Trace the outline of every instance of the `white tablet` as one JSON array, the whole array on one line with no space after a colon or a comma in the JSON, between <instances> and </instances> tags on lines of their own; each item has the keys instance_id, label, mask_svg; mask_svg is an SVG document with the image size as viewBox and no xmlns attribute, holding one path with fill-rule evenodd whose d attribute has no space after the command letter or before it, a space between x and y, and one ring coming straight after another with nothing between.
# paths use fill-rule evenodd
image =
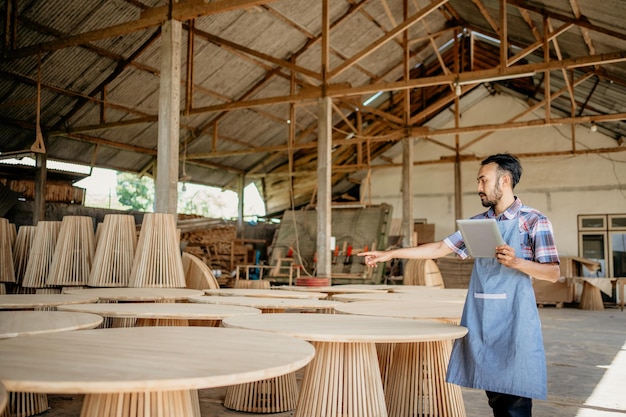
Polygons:
<instances>
[{"instance_id":1,"label":"white tablet","mask_svg":"<svg viewBox=\"0 0 626 417\"><path fill-rule=\"evenodd\" d=\"M465 219L463 220L457 220L457 224L462 234L465 245L469 253L473 258L490 257L495 257L496 253L495 247L505 243L502 237L498 226L495 219Z\"/></svg>"}]
</instances>

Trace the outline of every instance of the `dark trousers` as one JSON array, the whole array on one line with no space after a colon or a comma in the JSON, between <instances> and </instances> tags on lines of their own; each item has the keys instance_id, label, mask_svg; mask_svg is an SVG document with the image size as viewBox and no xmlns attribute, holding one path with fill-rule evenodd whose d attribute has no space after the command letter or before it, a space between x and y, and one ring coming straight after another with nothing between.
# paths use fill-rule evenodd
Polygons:
<instances>
[{"instance_id":1,"label":"dark trousers","mask_svg":"<svg viewBox=\"0 0 626 417\"><path fill-rule=\"evenodd\" d=\"M497 393L496 392L486 391L487 396L489 400L489 404L493 411L494 417L531 417L532 413L532 399L513 395Z\"/></svg>"}]
</instances>

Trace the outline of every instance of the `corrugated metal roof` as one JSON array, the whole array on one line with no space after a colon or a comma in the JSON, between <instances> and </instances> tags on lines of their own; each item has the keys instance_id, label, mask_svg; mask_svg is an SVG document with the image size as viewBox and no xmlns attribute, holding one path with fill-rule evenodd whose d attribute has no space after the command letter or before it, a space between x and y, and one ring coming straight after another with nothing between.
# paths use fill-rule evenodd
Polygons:
<instances>
[{"instance_id":1,"label":"corrugated metal roof","mask_svg":"<svg viewBox=\"0 0 626 417\"><path fill-rule=\"evenodd\" d=\"M156 157L161 48L160 25L130 30L130 25L168 2L164 0L116 0L112 1L56 0L6 1L2 8L17 6L16 19L5 22L4 58L0 64L0 153L29 149L33 141L37 109L38 64L41 60L41 125L46 135L49 158L136 172L149 171ZM186 172L193 182L232 189L242 173L250 181L263 181L270 213L284 209L289 155L287 146L291 123L295 124L294 147L294 196L299 205L308 203L315 190L317 111L316 96L295 101L295 120L290 120L290 100L282 99L256 106L252 101L290 96L291 70L295 70L295 93L317 90L321 85L321 57L322 1L283 0L263 2L250 1L248 7L203 16L184 22L181 43L181 111L187 107L187 35L193 27L193 113L181 116L180 153L186 153ZM507 0L507 38L510 58L536 43L539 47L514 65L545 65L542 39L545 23L548 32L567 28L550 41L550 65L567 59L596 60L599 64L571 67L565 74L555 66L550 72L550 93L567 88L565 79L589 78L574 87L575 110L568 92L551 100L552 112L562 118L626 114L626 33L619 13L624 3L619 0L555 0L533 1ZM335 93L333 120L335 141L354 136L358 123L363 123L358 137L375 139L369 145L371 160L386 152L401 136L404 115L402 95L403 54L402 31L396 31L404 22L403 0L339 0L330 2L329 64ZM451 81L455 71L494 70L499 64L500 0L456 0L427 2L423 0L409 2L409 20L428 9L433 9L408 27L411 82L424 77L447 76L429 87L411 88L411 128L424 124L450 103ZM336 142L334 164L353 164L354 171L336 172L333 178L337 197L354 185L345 178L363 169L369 160L356 145ZM503 85L535 102L543 100L545 72L540 68L532 79L501 81ZM626 134L626 126L620 117L597 121L600 131L617 139ZM363 108L363 101L380 90L388 91L373 104L378 110ZM128 30L86 38L108 28L124 28ZM455 33L463 46L456 55L452 46ZM615 54L614 62L600 62L599 54ZM173 8L205 2L189 0L174 3ZM232 103L243 107L234 111L224 106ZM49 45L49 41L66 40L65 44ZM208 4L229 4L223 0L214 0Z\"/></svg>"}]
</instances>

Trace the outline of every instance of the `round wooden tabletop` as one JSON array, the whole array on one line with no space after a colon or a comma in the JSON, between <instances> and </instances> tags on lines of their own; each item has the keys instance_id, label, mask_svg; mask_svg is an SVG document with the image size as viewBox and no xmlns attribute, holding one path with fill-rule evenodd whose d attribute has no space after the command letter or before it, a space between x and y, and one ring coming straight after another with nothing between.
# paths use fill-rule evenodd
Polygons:
<instances>
[{"instance_id":1,"label":"round wooden tabletop","mask_svg":"<svg viewBox=\"0 0 626 417\"><path fill-rule=\"evenodd\" d=\"M360 342L393 343L447 340L463 337L467 332L466 327L429 320L418 320L382 317L336 314L283 314L279 313L254 316L234 317L223 320L223 326L265 331L297 337L309 341L332 342Z\"/></svg>"},{"instance_id":2,"label":"round wooden tabletop","mask_svg":"<svg viewBox=\"0 0 626 417\"><path fill-rule=\"evenodd\" d=\"M199 297L189 297L188 300L194 303L203 303L229 305L244 306L262 309L331 309L342 302L327 300L321 300L309 298L267 298L259 297L225 296L203 296Z\"/></svg>"},{"instance_id":3,"label":"round wooden tabletop","mask_svg":"<svg viewBox=\"0 0 626 417\"><path fill-rule=\"evenodd\" d=\"M390 302L386 301L355 301L357 302L344 303L335 307L335 311L340 313L369 316L390 317L412 319L428 319L453 322L460 322L464 306L464 303L452 302L426 301L425 302L405 301Z\"/></svg>"},{"instance_id":4,"label":"round wooden tabletop","mask_svg":"<svg viewBox=\"0 0 626 417\"><path fill-rule=\"evenodd\" d=\"M207 295L228 296L242 296L274 298L314 298L319 299L328 297L326 293L318 292L289 291L287 286L285 290L271 289L258 289L236 288L210 289L203 290Z\"/></svg>"},{"instance_id":5,"label":"round wooden tabletop","mask_svg":"<svg viewBox=\"0 0 626 417\"><path fill-rule=\"evenodd\" d=\"M433 289L426 288L422 290L416 290L404 292L376 293L361 293L335 294L330 297L334 300L346 302L365 301L412 301L416 302L427 301L431 301L454 302L463 304L465 300L466 290L459 291L457 290Z\"/></svg>"},{"instance_id":6,"label":"round wooden tabletop","mask_svg":"<svg viewBox=\"0 0 626 417\"><path fill-rule=\"evenodd\" d=\"M467 293L467 288L442 288L426 286L400 285L392 287L391 293L403 293L419 295L423 294L425 295L438 294L432 291L441 291L448 296L464 298Z\"/></svg>"},{"instance_id":7,"label":"round wooden tabletop","mask_svg":"<svg viewBox=\"0 0 626 417\"><path fill-rule=\"evenodd\" d=\"M37 334L95 328L101 324L104 319L100 316L95 314L54 311L0 311L0 339L12 338L14 337Z\"/></svg>"},{"instance_id":8,"label":"round wooden tabletop","mask_svg":"<svg viewBox=\"0 0 626 417\"><path fill-rule=\"evenodd\" d=\"M25 309L48 307L55 307L61 305L85 303L95 302L99 300L97 297L82 295L58 294L4 294L0 296L0 309L8 310Z\"/></svg>"},{"instance_id":9,"label":"round wooden tabletop","mask_svg":"<svg viewBox=\"0 0 626 417\"><path fill-rule=\"evenodd\" d=\"M91 297L96 297L96 300L107 301L161 301L165 300L174 301L182 301L191 296L196 296L205 294L203 290L199 290L183 288L146 288L124 287L112 287L110 288L97 288L65 289L64 293L68 294L83 295L87 295Z\"/></svg>"},{"instance_id":10,"label":"round wooden tabletop","mask_svg":"<svg viewBox=\"0 0 626 417\"><path fill-rule=\"evenodd\" d=\"M307 342L286 336L245 330L205 327L142 327L89 330L55 333L3 340L0 344L0 378L8 391L53 393L114 393L200 389L244 383L274 377L302 368L314 357L314 348Z\"/></svg>"},{"instance_id":11,"label":"round wooden tabletop","mask_svg":"<svg viewBox=\"0 0 626 417\"><path fill-rule=\"evenodd\" d=\"M364 285L350 285L345 285L315 286L285 286L277 287L277 289L305 292L321 292L329 294L354 293L385 293L389 291L388 286Z\"/></svg>"},{"instance_id":12,"label":"round wooden tabletop","mask_svg":"<svg viewBox=\"0 0 626 417\"><path fill-rule=\"evenodd\" d=\"M59 310L76 312L93 313L105 317L142 318L175 319L218 320L235 315L248 314L261 314L260 309L242 306L201 304L193 303L137 303L129 302L127 303L95 303L64 306L58 306Z\"/></svg>"}]
</instances>

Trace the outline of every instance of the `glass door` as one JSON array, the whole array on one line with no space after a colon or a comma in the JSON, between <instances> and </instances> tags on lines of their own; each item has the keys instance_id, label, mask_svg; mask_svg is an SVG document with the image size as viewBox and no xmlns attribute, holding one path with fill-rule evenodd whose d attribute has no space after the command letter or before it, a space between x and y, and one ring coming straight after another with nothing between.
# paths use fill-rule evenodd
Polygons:
<instances>
[{"instance_id":1,"label":"glass door","mask_svg":"<svg viewBox=\"0 0 626 417\"><path fill-rule=\"evenodd\" d=\"M599 262L601 266L599 270L592 273L588 269L583 266L582 275L588 277L607 277L607 232L579 232L579 256Z\"/></svg>"}]
</instances>

